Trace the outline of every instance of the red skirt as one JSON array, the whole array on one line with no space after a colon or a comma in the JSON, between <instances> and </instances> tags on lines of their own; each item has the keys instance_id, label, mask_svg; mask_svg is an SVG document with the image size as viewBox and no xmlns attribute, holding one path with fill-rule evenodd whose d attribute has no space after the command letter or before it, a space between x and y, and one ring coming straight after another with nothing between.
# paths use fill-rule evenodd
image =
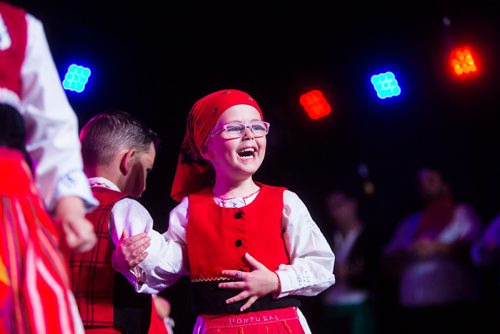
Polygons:
<instances>
[{"instance_id":1,"label":"red skirt","mask_svg":"<svg viewBox=\"0 0 500 334\"><path fill-rule=\"evenodd\" d=\"M51 219L45 210L34 185L29 167L18 151L0 147L0 312L0 333L16 333L20 334L35 333L39 334L74 333L82 329L70 285L66 264L57 244L56 229Z\"/></svg>"},{"instance_id":2,"label":"red skirt","mask_svg":"<svg viewBox=\"0 0 500 334\"><path fill-rule=\"evenodd\" d=\"M288 308L250 312L241 314L231 315L203 315L204 324L201 333L206 334L213 334L217 333L226 334L305 334L301 324L295 307L288 307Z\"/></svg>"}]
</instances>

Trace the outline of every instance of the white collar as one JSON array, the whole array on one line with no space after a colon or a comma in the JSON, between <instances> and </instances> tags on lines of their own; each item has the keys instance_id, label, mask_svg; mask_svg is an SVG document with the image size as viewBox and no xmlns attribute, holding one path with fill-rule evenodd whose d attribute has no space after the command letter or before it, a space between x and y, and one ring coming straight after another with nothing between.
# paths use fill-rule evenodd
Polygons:
<instances>
[{"instance_id":1,"label":"white collar","mask_svg":"<svg viewBox=\"0 0 500 334\"><path fill-rule=\"evenodd\" d=\"M107 179L103 177L93 177L88 179L91 187L96 186L104 187L115 191L121 192L121 191L114 183Z\"/></svg>"}]
</instances>

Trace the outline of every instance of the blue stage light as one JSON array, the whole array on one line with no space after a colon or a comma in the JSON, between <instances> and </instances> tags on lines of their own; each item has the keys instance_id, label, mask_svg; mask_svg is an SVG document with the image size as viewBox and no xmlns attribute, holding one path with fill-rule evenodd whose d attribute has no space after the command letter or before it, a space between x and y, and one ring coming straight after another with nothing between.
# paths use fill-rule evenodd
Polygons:
<instances>
[{"instance_id":1,"label":"blue stage light","mask_svg":"<svg viewBox=\"0 0 500 334\"><path fill-rule=\"evenodd\" d=\"M63 81L63 85L64 89L74 91L80 93L84 91L86 85L91 74L90 69L85 67L74 64L70 65L66 74Z\"/></svg>"},{"instance_id":2,"label":"blue stage light","mask_svg":"<svg viewBox=\"0 0 500 334\"><path fill-rule=\"evenodd\" d=\"M400 95L401 89L399 86L394 74L389 71L387 72L378 74L371 77L371 81L377 93L377 96L381 99L383 99Z\"/></svg>"}]
</instances>

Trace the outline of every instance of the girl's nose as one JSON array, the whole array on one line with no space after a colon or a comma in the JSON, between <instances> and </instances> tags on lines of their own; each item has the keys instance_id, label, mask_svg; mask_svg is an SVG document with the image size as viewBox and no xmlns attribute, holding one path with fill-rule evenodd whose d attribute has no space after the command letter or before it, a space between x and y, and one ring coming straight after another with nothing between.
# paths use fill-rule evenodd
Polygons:
<instances>
[{"instance_id":1,"label":"girl's nose","mask_svg":"<svg viewBox=\"0 0 500 334\"><path fill-rule=\"evenodd\" d=\"M246 126L244 132L244 136L242 137L247 138L254 138L255 136L250 126Z\"/></svg>"}]
</instances>

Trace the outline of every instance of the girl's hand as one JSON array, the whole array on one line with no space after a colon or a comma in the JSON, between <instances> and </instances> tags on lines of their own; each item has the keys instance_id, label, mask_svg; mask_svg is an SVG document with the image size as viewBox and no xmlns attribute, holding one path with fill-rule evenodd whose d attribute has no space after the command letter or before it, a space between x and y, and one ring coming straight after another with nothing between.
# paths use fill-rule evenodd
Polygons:
<instances>
[{"instance_id":1,"label":"girl's hand","mask_svg":"<svg viewBox=\"0 0 500 334\"><path fill-rule=\"evenodd\" d=\"M150 239L147 234L143 232L131 237L130 238L127 231L123 230L121 237L112 256L112 262L115 269L126 271L136 266L143 261L147 257L148 253L146 250L150 245Z\"/></svg>"},{"instance_id":2,"label":"girl's hand","mask_svg":"<svg viewBox=\"0 0 500 334\"><path fill-rule=\"evenodd\" d=\"M254 269L250 272L244 272L236 270L226 270L222 271L222 276L240 280L236 282L219 283L219 288L239 289L243 290L239 294L226 300L227 304L238 302L248 298L247 302L240 308L241 312L247 309L260 297L273 293L279 293L280 286L279 282L279 278L277 274L269 269L250 255L251 254L246 253L245 258Z\"/></svg>"}]
</instances>

